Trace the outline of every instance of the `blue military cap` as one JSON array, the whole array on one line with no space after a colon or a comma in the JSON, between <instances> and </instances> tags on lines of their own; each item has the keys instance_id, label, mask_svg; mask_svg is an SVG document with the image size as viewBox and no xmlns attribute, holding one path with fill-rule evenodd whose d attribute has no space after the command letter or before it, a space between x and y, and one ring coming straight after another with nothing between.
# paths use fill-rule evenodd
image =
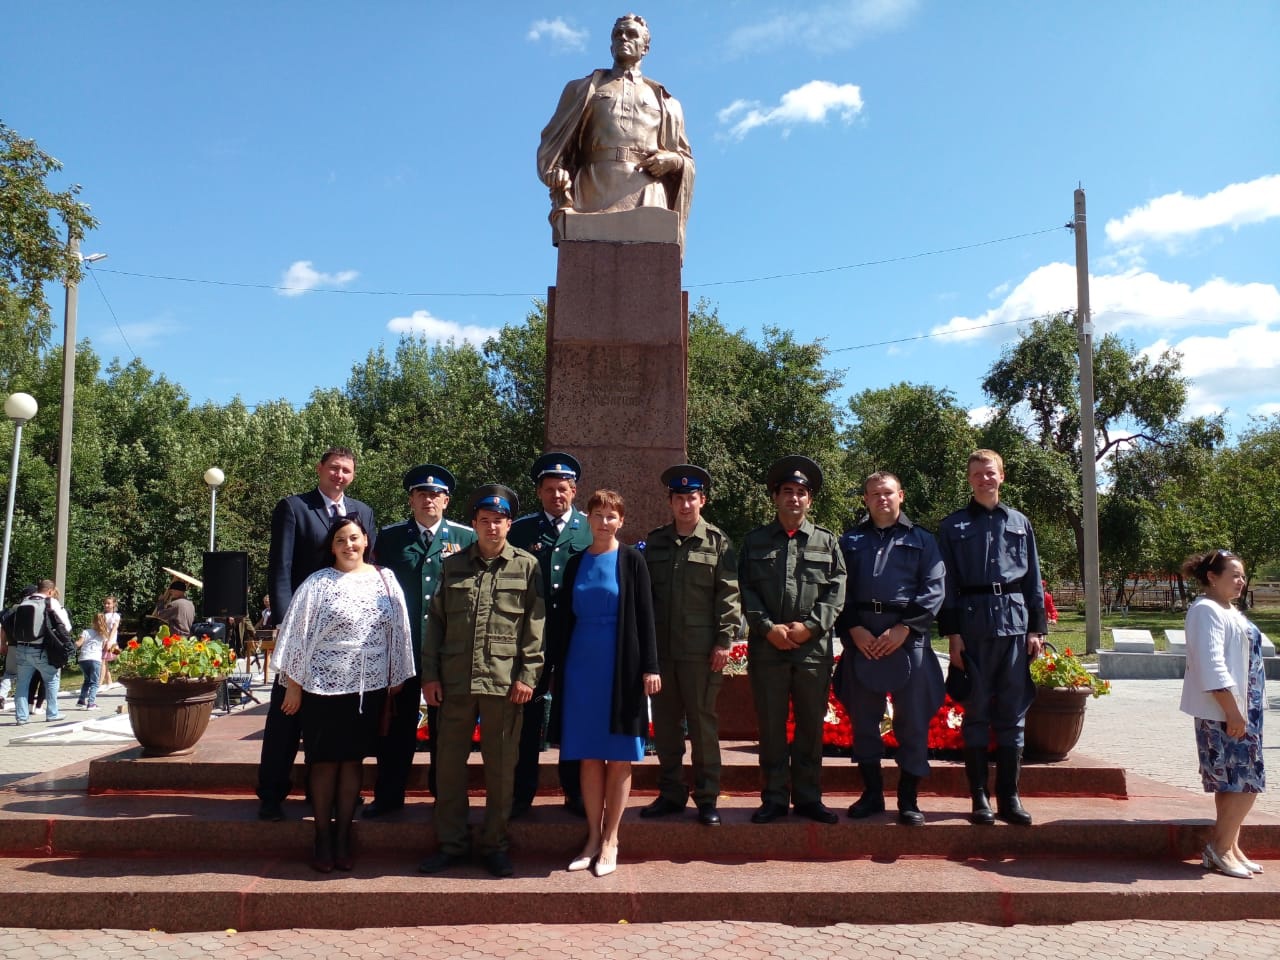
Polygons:
<instances>
[{"instance_id":1,"label":"blue military cap","mask_svg":"<svg viewBox=\"0 0 1280 960\"><path fill-rule=\"evenodd\" d=\"M481 486L472 493L469 503L469 515L473 519L479 510L483 509L503 513L510 518L516 516L519 512L519 504L518 497L514 490L502 484L490 483Z\"/></svg>"},{"instance_id":2,"label":"blue military cap","mask_svg":"<svg viewBox=\"0 0 1280 960\"><path fill-rule=\"evenodd\" d=\"M702 468L691 464L680 464L668 468L661 474L661 481L670 493L708 492L711 481L709 473Z\"/></svg>"},{"instance_id":3,"label":"blue military cap","mask_svg":"<svg viewBox=\"0 0 1280 960\"><path fill-rule=\"evenodd\" d=\"M454 475L446 469L438 465L432 464L422 464L412 468L404 474L403 481L404 489L408 492L418 489L447 493L451 494L456 482Z\"/></svg>"},{"instance_id":4,"label":"blue military cap","mask_svg":"<svg viewBox=\"0 0 1280 960\"><path fill-rule=\"evenodd\" d=\"M766 480L766 484L770 492L774 492L784 483L796 483L805 486L814 497L820 492L823 482L822 470L816 462L802 455L789 455L778 460L769 469Z\"/></svg>"},{"instance_id":5,"label":"blue military cap","mask_svg":"<svg viewBox=\"0 0 1280 960\"><path fill-rule=\"evenodd\" d=\"M569 479L576 483L581 474L581 466L578 460L565 452L551 451L544 454L535 460L529 474L535 485L539 483L543 477L553 477L559 479Z\"/></svg>"}]
</instances>

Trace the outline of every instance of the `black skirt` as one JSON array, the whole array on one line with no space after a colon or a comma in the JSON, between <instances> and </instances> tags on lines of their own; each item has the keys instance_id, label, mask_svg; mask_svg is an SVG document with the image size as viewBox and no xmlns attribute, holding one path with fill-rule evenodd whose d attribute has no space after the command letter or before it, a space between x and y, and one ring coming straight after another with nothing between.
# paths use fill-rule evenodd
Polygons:
<instances>
[{"instance_id":1,"label":"black skirt","mask_svg":"<svg viewBox=\"0 0 1280 960\"><path fill-rule=\"evenodd\" d=\"M378 727L386 696L386 689L364 691L362 710L360 693L324 695L303 691L301 714L305 756L309 763L322 762L356 761L375 755L378 736Z\"/></svg>"}]
</instances>

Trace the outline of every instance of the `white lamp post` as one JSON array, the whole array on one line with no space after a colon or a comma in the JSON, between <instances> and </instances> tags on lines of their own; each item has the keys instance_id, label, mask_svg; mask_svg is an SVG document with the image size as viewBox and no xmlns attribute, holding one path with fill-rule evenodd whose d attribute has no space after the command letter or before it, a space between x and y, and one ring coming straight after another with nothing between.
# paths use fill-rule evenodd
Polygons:
<instances>
[{"instance_id":1,"label":"white lamp post","mask_svg":"<svg viewBox=\"0 0 1280 960\"><path fill-rule=\"evenodd\" d=\"M10 395L4 403L4 414L15 423L15 433L9 481L2 559L0 559L0 605L3 605L7 580L11 531L12 525L21 439L23 426L37 414L38 402L29 394L19 392Z\"/></svg>"},{"instance_id":2,"label":"white lamp post","mask_svg":"<svg viewBox=\"0 0 1280 960\"><path fill-rule=\"evenodd\" d=\"M209 551L213 552L215 548L216 502L217 489L225 480L225 473L219 467L210 467L203 475L204 482L210 487L211 497L211 506Z\"/></svg>"}]
</instances>

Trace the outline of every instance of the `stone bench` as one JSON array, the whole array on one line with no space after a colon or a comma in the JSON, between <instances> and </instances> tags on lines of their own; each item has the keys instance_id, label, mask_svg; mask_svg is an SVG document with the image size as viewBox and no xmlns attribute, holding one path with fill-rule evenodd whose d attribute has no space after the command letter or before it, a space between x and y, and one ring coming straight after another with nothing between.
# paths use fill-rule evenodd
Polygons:
<instances>
[{"instance_id":1,"label":"stone bench","mask_svg":"<svg viewBox=\"0 0 1280 960\"><path fill-rule=\"evenodd\" d=\"M1126 629L1112 628L1113 652L1120 653L1155 653L1155 644L1151 632L1144 629Z\"/></svg>"},{"instance_id":2,"label":"stone bench","mask_svg":"<svg viewBox=\"0 0 1280 960\"><path fill-rule=\"evenodd\" d=\"M1186 641L1185 630L1174 630L1170 629L1165 631L1167 647L1167 652L1177 654L1186 654Z\"/></svg>"}]
</instances>

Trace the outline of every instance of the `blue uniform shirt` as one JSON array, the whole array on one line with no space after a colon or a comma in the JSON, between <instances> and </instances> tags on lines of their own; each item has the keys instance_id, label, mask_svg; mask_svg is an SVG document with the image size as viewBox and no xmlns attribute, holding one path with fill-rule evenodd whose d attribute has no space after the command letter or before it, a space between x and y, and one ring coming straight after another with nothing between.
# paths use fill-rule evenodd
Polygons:
<instances>
[{"instance_id":1,"label":"blue uniform shirt","mask_svg":"<svg viewBox=\"0 0 1280 960\"><path fill-rule=\"evenodd\" d=\"M905 514L900 514L896 523L884 529L877 528L869 517L841 536L840 545L847 571L846 602L835 626L841 642L848 642L848 630L861 625L875 637L901 622L915 635L926 635L944 600L945 569L938 544L932 535L912 522ZM873 605L877 602L885 606L877 612Z\"/></svg>"},{"instance_id":2,"label":"blue uniform shirt","mask_svg":"<svg viewBox=\"0 0 1280 960\"><path fill-rule=\"evenodd\" d=\"M937 535L946 569L946 594L938 622L941 635L960 634L965 640L999 636L1012 636L1046 632L1046 618L1038 555L1032 526L1026 515L1000 502L990 511L973 499L967 506L943 519Z\"/></svg>"}]
</instances>

